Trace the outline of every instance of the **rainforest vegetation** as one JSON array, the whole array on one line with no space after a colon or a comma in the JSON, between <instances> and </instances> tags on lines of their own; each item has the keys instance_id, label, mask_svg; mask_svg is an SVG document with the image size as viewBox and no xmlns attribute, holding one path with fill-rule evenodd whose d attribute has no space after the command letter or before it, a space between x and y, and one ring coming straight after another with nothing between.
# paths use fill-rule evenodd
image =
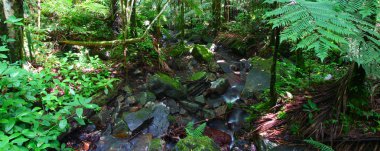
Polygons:
<instances>
[{"instance_id":1,"label":"rainforest vegetation","mask_svg":"<svg viewBox=\"0 0 380 151\"><path fill-rule=\"evenodd\" d=\"M307 151L311 150L334 151L375 151L380 149L380 0L375 0L1 0L0 8L0 151L28 150L129 151L159 151L163 150L184 151Z\"/></svg>"}]
</instances>

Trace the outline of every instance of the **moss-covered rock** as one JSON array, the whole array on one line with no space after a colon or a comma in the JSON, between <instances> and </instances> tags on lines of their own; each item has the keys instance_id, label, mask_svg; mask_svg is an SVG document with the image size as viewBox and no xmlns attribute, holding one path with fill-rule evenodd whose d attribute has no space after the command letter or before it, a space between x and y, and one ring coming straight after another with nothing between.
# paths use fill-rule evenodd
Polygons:
<instances>
[{"instance_id":1,"label":"moss-covered rock","mask_svg":"<svg viewBox=\"0 0 380 151\"><path fill-rule=\"evenodd\" d=\"M197 59L199 61L209 62L211 61L213 57L213 53L204 45L201 45L195 44L191 52L195 59Z\"/></svg>"},{"instance_id":2,"label":"moss-covered rock","mask_svg":"<svg viewBox=\"0 0 380 151\"><path fill-rule=\"evenodd\" d=\"M161 140L162 139L155 138L157 139L153 139L150 143L148 149L148 151L160 151L165 150L161 147L164 146L161 144L163 144Z\"/></svg>"},{"instance_id":3,"label":"moss-covered rock","mask_svg":"<svg viewBox=\"0 0 380 151\"><path fill-rule=\"evenodd\" d=\"M170 52L169 53L170 56L174 57L178 57L182 56L186 54L188 54L188 52L190 52L191 47L188 46L181 43L176 45L175 45L172 47Z\"/></svg>"},{"instance_id":4,"label":"moss-covered rock","mask_svg":"<svg viewBox=\"0 0 380 151\"><path fill-rule=\"evenodd\" d=\"M174 99L180 100L186 98L186 88L176 79L174 79L167 75L162 73L159 73L149 78L149 83L148 83L150 91L154 93L155 95L159 97L162 96L166 96L170 97Z\"/></svg>"},{"instance_id":5,"label":"moss-covered rock","mask_svg":"<svg viewBox=\"0 0 380 151\"><path fill-rule=\"evenodd\" d=\"M207 76L207 72L201 71L199 72L197 72L191 75L191 78L190 76L189 81L195 81L205 78Z\"/></svg>"},{"instance_id":6,"label":"moss-covered rock","mask_svg":"<svg viewBox=\"0 0 380 151\"><path fill-rule=\"evenodd\" d=\"M191 151L189 150L196 151L219 151L220 149L216 143L210 138L206 136L198 137L189 136L185 138L180 140L176 145L176 149L182 151Z\"/></svg>"}]
</instances>

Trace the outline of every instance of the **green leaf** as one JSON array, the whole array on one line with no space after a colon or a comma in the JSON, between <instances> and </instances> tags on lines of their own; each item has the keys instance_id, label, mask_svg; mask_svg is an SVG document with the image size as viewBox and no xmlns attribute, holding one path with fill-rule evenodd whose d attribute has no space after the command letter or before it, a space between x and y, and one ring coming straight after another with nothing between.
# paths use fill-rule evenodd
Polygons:
<instances>
[{"instance_id":1,"label":"green leaf","mask_svg":"<svg viewBox=\"0 0 380 151\"><path fill-rule=\"evenodd\" d=\"M14 126L16 122L16 119L12 118L11 119L7 119L9 120L5 123L4 127L6 133L7 132L11 130Z\"/></svg>"},{"instance_id":2,"label":"green leaf","mask_svg":"<svg viewBox=\"0 0 380 151\"><path fill-rule=\"evenodd\" d=\"M28 139L24 137L20 137L10 142L15 143L20 146L25 142L29 140L30 139Z\"/></svg>"},{"instance_id":3,"label":"green leaf","mask_svg":"<svg viewBox=\"0 0 380 151\"><path fill-rule=\"evenodd\" d=\"M33 138L36 137L36 133L28 129L24 129L22 132L22 134L29 138Z\"/></svg>"},{"instance_id":4,"label":"green leaf","mask_svg":"<svg viewBox=\"0 0 380 151\"><path fill-rule=\"evenodd\" d=\"M62 119L59 123L59 128L64 129L65 129L65 128L67 125L68 124L67 119Z\"/></svg>"},{"instance_id":5,"label":"green leaf","mask_svg":"<svg viewBox=\"0 0 380 151\"><path fill-rule=\"evenodd\" d=\"M109 92L107 88L105 88L104 91L105 94L107 95Z\"/></svg>"},{"instance_id":6,"label":"green leaf","mask_svg":"<svg viewBox=\"0 0 380 151\"><path fill-rule=\"evenodd\" d=\"M4 22L4 23L13 24L19 25L20 23L18 22L22 21L23 18L16 18L15 16L11 16L5 21Z\"/></svg>"},{"instance_id":7,"label":"green leaf","mask_svg":"<svg viewBox=\"0 0 380 151\"><path fill-rule=\"evenodd\" d=\"M81 118L82 118L83 114L83 108L77 108L76 111L76 115Z\"/></svg>"},{"instance_id":8,"label":"green leaf","mask_svg":"<svg viewBox=\"0 0 380 151\"><path fill-rule=\"evenodd\" d=\"M0 140L1 140L0 143L0 148L4 148L5 146L9 144L9 139L10 141L9 137L3 134L1 134L3 132L0 132Z\"/></svg>"},{"instance_id":9,"label":"green leaf","mask_svg":"<svg viewBox=\"0 0 380 151\"><path fill-rule=\"evenodd\" d=\"M74 117L75 120L81 125L85 125L85 123L83 119L82 118Z\"/></svg>"},{"instance_id":10,"label":"green leaf","mask_svg":"<svg viewBox=\"0 0 380 151\"><path fill-rule=\"evenodd\" d=\"M5 63L1 63L0 61L0 76L7 68L7 64Z\"/></svg>"},{"instance_id":11,"label":"green leaf","mask_svg":"<svg viewBox=\"0 0 380 151\"><path fill-rule=\"evenodd\" d=\"M6 55L2 54L0 54L0 58L4 59L8 58Z\"/></svg>"},{"instance_id":12,"label":"green leaf","mask_svg":"<svg viewBox=\"0 0 380 151\"><path fill-rule=\"evenodd\" d=\"M0 46L0 52L10 51L9 50L6 46Z\"/></svg>"}]
</instances>

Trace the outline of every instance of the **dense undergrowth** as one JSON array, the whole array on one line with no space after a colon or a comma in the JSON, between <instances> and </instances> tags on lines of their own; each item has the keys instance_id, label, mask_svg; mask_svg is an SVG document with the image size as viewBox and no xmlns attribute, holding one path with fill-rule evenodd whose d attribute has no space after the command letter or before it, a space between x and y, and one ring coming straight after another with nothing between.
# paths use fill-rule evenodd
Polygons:
<instances>
[{"instance_id":1,"label":"dense undergrowth","mask_svg":"<svg viewBox=\"0 0 380 151\"><path fill-rule=\"evenodd\" d=\"M74 119L79 125L84 125L86 120L82 112L86 109L93 109L95 110L99 108L96 104L91 103L93 95L100 92L107 94L108 90L112 88L113 84L117 79L111 77L107 67L99 58L91 57L87 58L79 53L67 53L65 57L59 58L51 56L44 62L38 62L45 65L37 68L31 67L27 69L20 68L18 64L12 64L5 62L0 62L0 80L1 94L0 99L2 103L2 107L0 111L1 122L3 130L0 134L0 148L7 150L41 150L51 148L59 149L61 146L57 138L61 133L66 131L71 125Z\"/></svg>"}]
</instances>

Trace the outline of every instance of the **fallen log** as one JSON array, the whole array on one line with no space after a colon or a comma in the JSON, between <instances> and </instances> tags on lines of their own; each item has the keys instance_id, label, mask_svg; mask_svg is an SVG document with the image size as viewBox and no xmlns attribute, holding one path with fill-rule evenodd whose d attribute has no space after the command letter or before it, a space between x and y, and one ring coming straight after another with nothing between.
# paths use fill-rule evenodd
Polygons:
<instances>
[{"instance_id":1,"label":"fallen log","mask_svg":"<svg viewBox=\"0 0 380 151\"><path fill-rule=\"evenodd\" d=\"M111 46L124 45L137 43L142 41L145 39L142 37L138 38L133 38L124 40L120 40L104 41L72 41L70 40L60 41L59 44L73 45L84 46L91 46L102 47Z\"/></svg>"}]
</instances>

